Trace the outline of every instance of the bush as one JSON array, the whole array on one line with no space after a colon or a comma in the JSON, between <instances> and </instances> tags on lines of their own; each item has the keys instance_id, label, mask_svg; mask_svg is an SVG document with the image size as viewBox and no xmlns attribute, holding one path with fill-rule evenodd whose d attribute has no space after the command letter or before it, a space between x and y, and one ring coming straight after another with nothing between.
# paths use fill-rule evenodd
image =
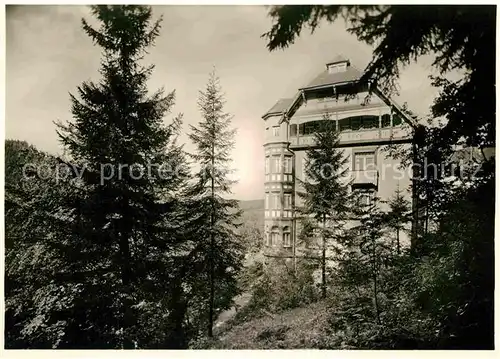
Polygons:
<instances>
[{"instance_id":1,"label":"bush","mask_svg":"<svg viewBox=\"0 0 500 359\"><path fill-rule=\"evenodd\" d=\"M251 292L251 298L247 305L239 310L232 321L233 325L264 315L268 312L275 313L303 306L316 301L319 297L318 292L313 280L313 269L308 263L298 263L296 274L285 262L277 261L265 268L260 264L256 264L247 270L246 274L242 276L242 282Z\"/></svg>"}]
</instances>

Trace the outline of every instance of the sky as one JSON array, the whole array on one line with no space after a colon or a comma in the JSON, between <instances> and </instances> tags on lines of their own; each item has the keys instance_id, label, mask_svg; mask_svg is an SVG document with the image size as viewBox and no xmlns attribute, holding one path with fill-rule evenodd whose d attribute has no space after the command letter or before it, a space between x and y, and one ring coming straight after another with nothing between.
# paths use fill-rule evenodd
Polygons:
<instances>
[{"instance_id":1,"label":"sky","mask_svg":"<svg viewBox=\"0 0 500 359\"><path fill-rule=\"evenodd\" d=\"M361 69L368 65L373 50L347 32L345 23L341 20L331 24L324 22L312 35L305 29L297 41L287 49L269 52L261 35L271 28L272 22L264 6L170 6L153 6L153 18L163 17L161 33L144 62L156 65L148 86L152 92L163 86L166 92L176 90L176 103L171 114L165 118L167 124L177 112L183 114L185 132L189 124L196 125L201 119L197 106L198 92L205 87L210 72L215 65L226 99L226 111L233 115L233 127L237 128L236 143L233 153L233 165L239 182L233 188L234 198L245 200L262 199L264 192L264 123L261 117L280 98L293 97L297 90L323 70L326 63L337 55L342 55L350 59L352 64ZM82 82L99 79L100 50L81 29L82 17L93 23L87 7L81 6L25 6L7 7L6 16L6 138L24 140L44 151L54 154L63 153L52 121L71 121L69 93L76 93L76 89ZM426 115L437 91L430 86L431 58L425 57L403 70L400 80L401 95L395 100L400 104L407 102L410 109L420 115ZM187 151L194 150L185 133L180 137Z\"/></svg>"}]
</instances>

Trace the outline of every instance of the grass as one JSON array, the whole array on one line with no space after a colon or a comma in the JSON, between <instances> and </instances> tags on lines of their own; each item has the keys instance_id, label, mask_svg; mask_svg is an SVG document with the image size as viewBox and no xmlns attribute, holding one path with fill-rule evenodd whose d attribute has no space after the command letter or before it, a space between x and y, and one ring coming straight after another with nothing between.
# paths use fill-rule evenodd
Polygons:
<instances>
[{"instance_id":1,"label":"grass","mask_svg":"<svg viewBox=\"0 0 500 359\"><path fill-rule=\"evenodd\" d=\"M240 324L233 324L229 320L225 325L221 326L217 332L216 339L207 344L208 347L214 349L301 349L320 348L328 326L328 310L327 305L323 302L318 302L307 306L290 310L275 314L267 313L263 316Z\"/></svg>"}]
</instances>

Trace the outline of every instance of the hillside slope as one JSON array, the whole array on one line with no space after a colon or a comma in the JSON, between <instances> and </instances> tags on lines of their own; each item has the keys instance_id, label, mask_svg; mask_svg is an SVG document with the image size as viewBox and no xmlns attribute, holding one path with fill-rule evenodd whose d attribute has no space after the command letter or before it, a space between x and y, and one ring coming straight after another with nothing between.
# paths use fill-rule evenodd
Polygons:
<instances>
[{"instance_id":1,"label":"hillside slope","mask_svg":"<svg viewBox=\"0 0 500 359\"><path fill-rule=\"evenodd\" d=\"M242 219L245 225L251 225L263 232L264 228L264 200L250 200L248 201L239 201L240 208L243 212Z\"/></svg>"},{"instance_id":2,"label":"hillside slope","mask_svg":"<svg viewBox=\"0 0 500 359\"><path fill-rule=\"evenodd\" d=\"M207 344L210 348L217 349L303 349L320 348L324 347L325 338L327 337L328 319L328 312L327 305L323 302L318 302L307 306L290 310L277 314L268 313L263 317L251 320L240 324L232 325L229 323L218 328L216 339L212 342Z\"/></svg>"}]
</instances>

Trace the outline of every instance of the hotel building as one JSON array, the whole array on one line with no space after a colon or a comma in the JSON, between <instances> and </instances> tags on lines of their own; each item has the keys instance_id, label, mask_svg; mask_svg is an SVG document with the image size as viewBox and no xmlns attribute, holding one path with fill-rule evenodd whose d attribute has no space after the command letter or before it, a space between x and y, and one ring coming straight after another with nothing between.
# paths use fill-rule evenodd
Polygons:
<instances>
[{"instance_id":1,"label":"hotel building","mask_svg":"<svg viewBox=\"0 0 500 359\"><path fill-rule=\"evenodd\" d=\"M314 132L327 112L330 116L330 121L335 121L336 128L340 133L340 146L348 160L352 191L360 191L367 202L373 195L385 201L392 196L398 187L404 190L410 200L412 195L407 190L412 179L408 170L402 171L398 160L388 157L384 147L391 143L398 143L404 146L411 146L412 138L413 120L403 112L399 106L376 89L368 96L368 86L359 82L362 72L350 64L349 60L339 56L327 64L325 69L307 85L299 89L293 98L281 99L263 116L265 132L265 217L264 256L290 258L306 253L306 248L297 241L297 235L300 231L301 225L300 217L295 214L293 208L300 205L298 178L304 179L305 152L314 145Z\"/></svg>"}]
</instances>

